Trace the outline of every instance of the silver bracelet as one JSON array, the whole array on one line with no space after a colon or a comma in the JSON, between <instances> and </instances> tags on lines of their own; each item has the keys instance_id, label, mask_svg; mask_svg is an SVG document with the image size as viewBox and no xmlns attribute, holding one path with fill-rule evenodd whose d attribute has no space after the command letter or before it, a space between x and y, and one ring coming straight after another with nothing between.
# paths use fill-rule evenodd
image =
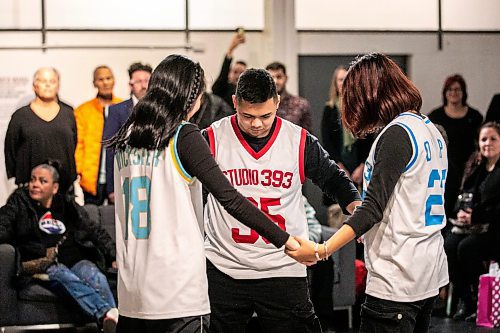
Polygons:
<instances>
[{"instance_id":1,"label":"silver bracelet","mask_svg":"<svg viewBox=\"0 0 500 333\"><path fill-rule=\"evenodd\" d=\"M327 260L329 256L328 254L328 250L326 241L323 242L323 243L325 251L325 256L323 260L325 261Z\"/></svg>"},{"instance_id":2,"label":"silver bracelet","mask_svg":"<svg viewBox=\"0 0 500 333\"><path fill-rule=\"evenodd\" d=\"M314 247L315 255L316 259L319 261L321 260L319 255L318 252L319 244L317 243L315 243L315 249Z\"/></svg>"}]
</instances>

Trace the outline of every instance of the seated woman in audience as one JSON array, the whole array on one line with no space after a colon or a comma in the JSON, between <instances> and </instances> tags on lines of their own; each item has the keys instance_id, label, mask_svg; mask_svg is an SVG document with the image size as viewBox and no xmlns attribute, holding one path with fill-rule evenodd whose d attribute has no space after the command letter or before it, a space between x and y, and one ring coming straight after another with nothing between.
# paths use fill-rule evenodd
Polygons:
<instances>
[{"instance_id":1,"label":"seated woman in audience","mask_svg":"<svg viewBox=\"0 0 500 333\"><path fill-rule=\"evenodd\" d=\"M442 91L442 95L443 105L431 111L428 118L435 124L441 125L445 129L448 140L448 172L445 187L445 209L447 217L454 217L454 209L456 200L460 190L460 186L463 175L465 164L470 155L475 151L475 143L483 118L479 111L469 106L467 102L468 95L465 80L461 75L456 74L446 78Z\"/></svg>"},{"instance_id":2,"label":"seated woman in audience","mask_svg":"<svg viewBox=\"0 0 500 333\"><path fill-rule=\"evenodd\" d=\"M74 155L75 151L77 130L72 108L58 100L59 82L59 73L53 68L41 68L36 71L33 81L33 88L36 97L31 103L15 111L12 116L7 129L4 148L6 169L8 178L15 177L16 185L25 185L30 181L31 171L35 166L47 160L51 159L60 161L62 167L66 172L60 175L59 192L64 194L76 178L76 171Z\"/></svg>"},{"instance_id":3,"label":"seated woman in audience","mask_svg":"<svg viewBox=\"0 0 500 333\"><path fill-rule=\"evenodd\" d=\"M481 127L479 137L479 153L472 155L465 172L462 193L457 203L457 220L452 219L454 226L446 235L444 244L448 259L450 279L453 284L454 293L459 299L459 303L453 319L462 320L475 313L475 303L472 298L477 290L479 275L485 272L484 260L500 260L500 164L499 160L500 152L500 123L488 122Z\"/></svg>"},{"instance_id":4,"label":"seated woman in audience","mask_svg":"<svg viewBox=\"0 0 500 333\"><path fill-rule=\"evenodd\" d=\"M65 297L69 296L76 301L83 311L105 327L105 332L113 332L118 315L114 299L106 278L99 268L115 266L115 244L105 230L97 223L90 219L84 209L77 205L71 197L58 194L59 178L58 163L50 162L35 167L32 171L28 187L19 188L10 196L5 206L0 209L0 243L9 243L16 247L21 263L18 274L20 286L35 280L55 293Z\"/></svg>"}]
</instances>

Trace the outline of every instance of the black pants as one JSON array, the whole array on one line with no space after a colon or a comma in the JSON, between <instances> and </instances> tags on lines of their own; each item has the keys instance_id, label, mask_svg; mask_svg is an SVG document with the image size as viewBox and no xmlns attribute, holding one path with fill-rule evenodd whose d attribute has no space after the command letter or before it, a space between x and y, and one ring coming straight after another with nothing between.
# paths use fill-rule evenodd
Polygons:
<instances>
[{"instance_id":1,"label":"black pants","mask_svg":"<svg viewBox=\"0 0 500 333\"><path fill-rule=\"evenodd\" d=\"M85 191L84 192L84 198L85 204L91 204L96 205L98 206L103 205L104 201L107 197L106 192L106 184L98 184L96 189L97 191L96 195L91 194Z\"/></svg>"},{"instance_id":2,"label":"black pants","mask_svg":"<svg viewBox=\"0 0 500 333\"><path fill-rule=\"evenodd\" d=\"M433 307L436 297L432 297L427 299L413 302L397 302L381 299L367 295L365 303L361 307L361 318L360 333L370 332L371 333L413 333L411 332L419 333L428 332Z\"/></svg>"},{"instance_id":3,"label":"black pants","mask_svg":"<svg viewBox=\"0 0 500 333\"><path fill-rule=\"evenodd\" d=\"M208 333L209 331L210 315L196 316L171 319L153 320L140 319L125 317L120 315L116 331L118 333L195 333Z\"/></svg>"},{"instance_id":4,"label":"black pants","mask_svg":"<svg viewBox=\"0 0 500 333\"><path fill-rule=\"evenodd\" d=\"M307 285L307 278L282 277L259 279L234 279L218 270L214 265L207 261L207 271L209 286L209 294L211 309L211 319L210 328L213 333L243 333L248 322L255 312L258 318L260 325L265 332L282 333L303 332L321 332L321 327L318 319L314 312Z\"/></svg>"},{"instance_id":5,"label":"black pants","mask_svg":"<svg viewBox=\"0 0 500 333\"><path fill-rule=\"evenodd\" d=\"M453 283L454 295L465 301L467 306L474 308L475 304L471 290L477 290L479 276L487 271L486 270L482 261L494 258L491 252L491 237L488 233L465 235L452 234L450 230L445 237L444 246L448 261L450 281Z\"/></svg>"}]
</instances>

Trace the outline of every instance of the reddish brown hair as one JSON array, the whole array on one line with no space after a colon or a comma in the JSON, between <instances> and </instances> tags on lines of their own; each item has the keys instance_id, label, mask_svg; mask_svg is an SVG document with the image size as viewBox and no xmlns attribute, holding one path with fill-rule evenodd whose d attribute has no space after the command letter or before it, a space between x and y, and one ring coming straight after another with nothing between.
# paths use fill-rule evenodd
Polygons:
<instances>
[{"instance_id":1,"label":"reddish brown hair","mask_svg":"<svg viewBox=\"0 0 500 333\"><path fill-rule=\"evenodd\" d=\"M475 152L473 152L466 163L464 168L464 172L461 185L461 189L463 190L464 184L465 182L472 174L481 163L481 162L487 158L483 157L478 146L477 139L476 144L477 148ZM485 123L480 127L479 132L478 139L481 131L486 128L491 128L496 131L499 136L500 134L500 123L490 121Z\"/></svg>"},{"instance_id":2,"label":"reddish brown hair","mask_svg":"<svg viewBox=\"0 0 500 333\"><path fill-rule=\"evenodd\" d=\"M422 104L422 99L419 91L415 86L406 76L395 62L383 54L377 53L371 53L358 58L352 63L348 71L343 84L342 103L342 118L344 126L356 136L361 137L378 129L385 126L401 113L412 110L419 111Z\"/></svg>"},{"instance_id":3,"label":"reddish brown hair","mask_svg":"<svg viewBox=\"0 0 500 333\"><path fill-rule=\"evenodd\" d=\"M447 104L446 92L450 88L452 84L457 83L459 84L462 91L462 105L465 106L467 101L467 97L468 97L466 85L464 78L459 74L455 74L446 78L446 79L443 86L442 93L443 105L446 106Z\"/></svg>"},{"instance_id":4,"label":"reddish brown hair","mask_svg":"<svg viewBox=\"0 0 500 333\"><path fill-rule=\"evenodd\" d=\"M491 128L495 130L496 130L497 134L500 135L500 123L494 122L495 121L491 121L484 123L480 128L479 132L484 129L487 128Z\"/></svg>"}]
</instances>

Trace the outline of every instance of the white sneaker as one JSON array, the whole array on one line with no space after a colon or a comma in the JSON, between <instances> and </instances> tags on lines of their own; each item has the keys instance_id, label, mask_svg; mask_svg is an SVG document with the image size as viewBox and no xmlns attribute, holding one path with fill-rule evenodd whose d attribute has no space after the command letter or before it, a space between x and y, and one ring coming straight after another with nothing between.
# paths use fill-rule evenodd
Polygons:
<instances>
[{"instance_id":1,"label":"white sneaker","mask_svg":"<svg viewBox=\"0 0 500 333\"><path fill-rule=\"evenodd\" d=\"M115 333L119 315L118 309L116 308L111 308L106 314L103 321L103 332L106 333Z\"/></svg>"}]
</instances>

